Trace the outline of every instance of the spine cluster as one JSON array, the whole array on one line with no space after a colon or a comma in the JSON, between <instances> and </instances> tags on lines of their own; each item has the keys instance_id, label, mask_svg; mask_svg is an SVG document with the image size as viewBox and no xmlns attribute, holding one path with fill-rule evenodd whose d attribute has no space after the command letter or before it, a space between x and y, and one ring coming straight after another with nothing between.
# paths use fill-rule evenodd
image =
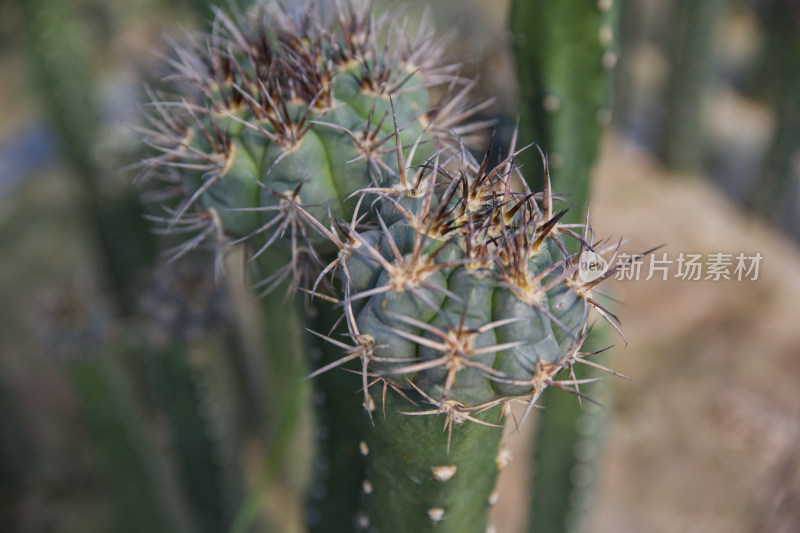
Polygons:
<instances>
[{"instance_id":1,"label":"spine cluster","mask_svg":"<svg viewBox=\"0 0 800 533\"><path fill-rule=\"evenodd\" d=\"M488 103L466 108L466 98L472 84L454 74L456 66L441 61L443 43L426 23L421 25L415 38L407 38L403 27L388 15L374 17L370 2L337 3L329 12L311 2L293 12L270 3L260 3L255 13L227 15L219 11L211 33L187 48L178 48L170 63L169 88L152 93L150 125L142 130L156 154L141 163L140 181L150 181L150 198L164 207L154 218L167 232L193 235L172 252L178 257L206 240L247 242L254 258L277 242L291 251L291 268L282 274L300 276L321 263L320 254L332 249L310 226L306 213L322 223L351 216L356 202L353 192L385 183L397 174L395 146L400 145L406 154L427 157L434 149L434 138L467 134L481 125L452 128ZM441 98L432 97L434 87Z\"/></svg>"}]
</instances>

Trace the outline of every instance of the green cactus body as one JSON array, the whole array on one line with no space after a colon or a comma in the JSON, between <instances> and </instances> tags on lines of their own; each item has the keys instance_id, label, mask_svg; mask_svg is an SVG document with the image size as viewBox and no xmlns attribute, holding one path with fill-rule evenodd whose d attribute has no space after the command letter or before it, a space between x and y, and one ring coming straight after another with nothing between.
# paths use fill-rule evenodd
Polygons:
<instances>
[{"instance_id":1,"label":"green cactus body","mask_svg":"<svg viewBox=\"0 0 800 533\"><path fill-rule=\"evenodd\" d=\"M670 168L683 171L702 169L705 157L705 130L703 120L704 100L716 67L714 63L714 43L715 27L721 23L728 3L723 0L708 0L704 2L695 2L680 0L671 5L668 24L672 29L667 35L668 42L666 52L669 72L663 91L664 109L658 134L656 152ZM782 48L787 46L784 40Z\"/></svg>"},{"instance_id":2,"label":"green cactus body","mask_svg":"<svg viewBox=\"0 0 800 533\"><path fill-rule=\"evenodd\" d=\"M518 76L522 136L534 139L549 152L552 175L557 187L577 207L565 215L563 222L584 223L588 206L591 174L598 155L604 125L611 120L611 73L618 57L615 47L616 22L620 0L550 2L538 0L513 0L511 8L510 24L513 32ZM530 531L578 531L582 525L586 509L574 504L579 493L581 501L587 502L588 486L577 487L570 479L572 469L587 469L587 463L579 464L573 452L575 443L587 441L575 428L584 420L594 416L598 427L603 423L597 410L585 409L554 391L543 393L542 402L545 407L539 417L533 458L534 484L532 490ZM577 367L570 372L575 380L589 380L597 376L593 369ZM582 305L568 290L554 307L565 310L576 304ZM536 153L520 154L520 162L527 168L537 168ZM602 431L597 431L591 445L599 449ZM572 328L571 313L564 317L565 325ZM561 346L568 341L556 330ZM599 389L595 386L591 395L598 396ZM598 327L592 335L603 334Z\"/></svg>"},{"instance_id":3,"label":"green cactus body","mask_svg":"<svg viewBox=\"0 0 800 533\"><path fill-rule=\"evenodd\" d=\"M203 531L220 531L226 529L232 521L231 488L225 475L228 471L223 456L223 448L214 434L212 415L209 411L209 405L204 404L200 373L190 361L186 348L179 345L173 345L159 353L152 353L148 363L157 401L164 410L169 423L171 447L181 475L183 489L192 514L196 519L196 526Z\"/></svg>"},{"instance_id":4,"label":"green cactus body","mask_svg":"<svg viewBox=\"0 0 800 533\"><path fill-rule=\"evenodd\" d=\"M158 470L163 464L158 455L156 443L152 441L148 424L128 380L123 378L123 364L119 359L121 354L110 351L72 361L68 367L68 375L76 395L81 413L96 450L105 476L115 497L113 502L118 511L120 531L188 531L175 512L164 483L164 474Z\"/></svg>"},{"instance_id":5,"label":"green cactus body","mask_svg":"<svg viewBox=\"0 0 800 533\"><path fill-rule=\"evenodd\" d=\"M375 265L380 271L371 288L388 289L368 297L356 320L362 335L369 335L377 346L387 346L375 350L374 371L390 378L393 384L406 388L409 381L433 398L445 397L472 406L493 402L511 395L531 394L532 387L516 385L513 381L532 380L537 363L557 364L576 339L585 323L588 311L586 303L578 297L565 308L553 309L550 301L560 303L574 293L557 279L564 274L564 261L554 262L545 245L534 251L520 280L484 268L474 268L475 260L466 259L465 253L454 241L431 238L421 247L419 239L402 247L403 235L417 235L405 219L391 225L381 240L370 246L374 251L400 252L395 258L380 257L389 263L384 267L375 259ZM422 250L417 273L412 265L415 241ZM469 362L476 365L462 368L459 356L470 353ZM538 276L543 281L557 281L553 287L545 290L547 282L539 284ZM557 329L562 340L570 340L560 345L555 333ZM407 285L402 285L403 276L410 278ZM570 330L563 322L574 324ZM353 287L361 285L354 280Z\"/></svg>"},{"instance_id":6,"label":"green cactus body","mask_svg":"<svg viewBox=\"0 0 800 533\"><path fill-rule=\"evenodd\" d=\"M223 432L222 423L236 423L234 418L221 419L212 411L222 409L223 405L208 405L209 396L214 397L206 372L197 361L198 355L196 347L193 354L187 346L176 343L166 346L159 350L151 350L146 359L146 364L152 389L152 395L167 424L168 451L177 471L181 494L198 531L216 531L227 528L231 522L232 509L241 495L237 493L237 465L231 461L229 441L238 435L235 431Z\"/></svg>"},{"instance_id":7,"label":"green cactus body","mask_svg":"<svg viewBox=\"0 0 800 533\"><path fill-rule=\"evenodd\" d=\"M5 381L5 368L0 366L0 407L4 414L0 421L0 478L7 503L12 508L22 503L25 488L29 482L39 451L28 427L19 407ZM5 526L11 530L19 530L21 527L20 520L12 515Z\"/></svg>"},{"instance_id":8,"label":"green cactus body","mask_svg":"<svg viewBox=\"0 0 800 533\"><path fill-rule=\"evenodd\" d=\"M228 293L214 286L213 279L205 267L208 261L187 261L159 267L153 284L141 298L141 313L148 317L141 347L143 375L149 398L163 425L165 450L174 471L176 500L180 501L191 521L193 531L218 531L230 528L235 510L242 503L246 491L240 456L243 445L243 408L246 403L235 369L236 354L231 342L232 324L226 313L230 305Z\"/></svg>"},{"instance_id":9,"label":"green cactus body","mask_svg":"<svg viewBox=\"0 0 800 533\"><path fill-rule=\"evenodd\" d=\"M496 166L474 160L447 130L475 110L461 105L470 84L433 107L426 88L441 81L460 83L447 67L438 67L428 43L412 44L398 35L385 46L378 44L386 16L372 16L369 2L337 3L338 23L324 27L324 13L311 9L298 19L279 9L262 5L255 18L219 16L207 45L181 52L174 65L188 86L179 103L153 102L158 113L148 139L162 154L144 162L144 170L175 193L162 219L170 232L197 232L177 253L183 254L209 236L247 243L258 269L258 285L269 292L291 276L290 288L301 288L317 298L306 307L313 310L316 341L328 343L311 378L343 366L351 372L326 374L316 388L323 405L316 412L322 430L337 425L321 456L327 460L346 453L347 472L312 480L309 509L318 514L313 531L347 531L354 524L370 531L485 531L499 464L503 464L501 415L510 401L524 402L527 416L546 387L576 388L582 381L554 379L586 356L579 351L591 307L604 311L593 297L593 288L614 271L588 284L580 279L576 259L564 242L574 236L581 251L596 245L560 223L564 213L554 213L548 180L543 193L531 194L514 163L515 150ZM361 512L353 517L353 491L361 488ZM370 420L363 429L353 421L359 416L362 402ZM352 370L360 382L363 402L343 391L357 387ZM313 501L316 488L335 497L323 503ZM352 456L355 441L366 466ZM306 350L313 353L320 345L308 340ZM278 243L276 255L261 252ZM354 484L355 472L365 477Z\"/></svg>"},{"instance_id":10,"label":"green cactus body","mask_svg":"<svg viewBox=\"0 0 800 533\"><path fill-rule=\"evenodd\" d=\"M314 473L308 492L305 514L308 531L312 533L352 533L354 520L359 511L361 488L365 473L365 461L359 450L359 444L363 438L362 431L363 406L358 391L360 380L358 375L345 372L330 372L314 378L314 431L317 447L317 453L313 463ZM308 335L306 339L306 349L314 363L321 366L340 358L340 351L317 336ZM315 331L329 331L339 317L335 310L322 306L317 306L318 316L305 322Z\"/></svg>"},{"instance_id":11,"label":"green cactus body","mask_svg":"<svg viewBox=\"0 0 800 533\"><path fill-rule=\"evenodd\" d=\"M615 18L618 0L600 0L596 1L568 0L557 2L542 0L514 0L511 9L510 24L515 37L514 44L520 88L521 134L525 138L534 139L550 153L553 179L561 193L579 206L569 215L567 221L581 223L588 197L591 172L599 152L599 143L604 127L610 120L611 72L617 61L617 53L614 47ZM521 155L521 163L527 168L535 169L538 165L535 152ZM528 179L537 177L531 171Z\"/></svg>"},{"instance_id":12,"label":"green cactus body","mask_svg":"<svg viewBox=\"0 0 800 533\"><path fill-rule=\"evenodd\" d=\"M495 486L498 473L505 460L500 444L503 429L467 422L454 429L448 444L448 433L442 431L442 423L437 416L410 416L402 413L412 407L407 400L393 390L387 393L385 405L386 417L375 416L375 425L368 428L367 438L360 447L368 460L368 470L362 486L365 510L356 520L357 528L377 533L393 533L398 531L484 533L488 527L487 511L496 500ZM476 419L488 424L497 424L502 413L500 406L472 416Z\"/></svg>"},{"instance_id":13,"label":"green cactus body","mask_svg":"<svg viewBox=\"0 0 800 533\"><path fill-rule=\"evenodd\" d=\"M543 407L542 414L536 421L536 438L533 451L533 464L530 532L561 530L574 532L586 530L588 511L593 500L607 428L608 411L599 405L585 401L580 404L564 394L550 394L547 390L540 400ZM609 328L593 328L587 337L582 349L588 351L605 349L608 345ZM582 391L597 401L606 402L608 395L608 384L603 381L587 385ZM576 368L575 373L578 378L588 379L599 375L599 370ZM604 359L594 359L601 364L605 364Z\"/></svg>"},{"instance_id":14,"label":"green cactus body","mask_svg":"<svg viewBox=\"0 0 800 533\"><path fill-rule=\"evenodd\" d=\"M177 72L173 86L179 96L154 95L151 128L143 130L149 142L160 154L143 162L141 176L162 185L158 195L169 215L158 218L172 232L198 232L199 236L185 243L188 250L205 237L224 236L235 241L248 241L255 257L274 243L290 251L298 269L303 248L313 258L338 251L315 226L338 218L349 219L358 200L350 196L359 189L381 186L398 173L395 145L401 145L404 155L430 156L434 152L433 134L442 133L451 122L469 114L461 105L464 89L447 105L435 105L429 95L429 87L447 82L456 88L465 82L449 74L450 67L439 65L439 45L426 37L410 43L384 16L373 20L370 2L354 2L355 6L341 12L337 23L316 7L297 17L275 5L262 4L252 17L240 13L230 17L219 12L212 36L190 49L179 50L173 65Z\"/></svg>"},{"instance_id":15,"label":"green cactus body","mask_svg":"<svg viewBox=\"0 0 800 533\"><path fill-rule=\"evenodd\" d=\"M378 216L378 228L362 233L348 228L347 240L355 243L342 262L340 273L348 334L354 343L341 363L359 354L364 391L377 380L385 387L375 398L366 391L364 403L371 411L362 451L368 457L364 512L357 522L370 531L396 531L398 527L422 531L484 531L494 488L502 430L488 426L499 423L502 405L517 399L532 405L546 387L580 384L575 381L556 382L553 377L582 356L578 351L586 326L594 283L583 283L560 235L570 232L557 224L563 212L553 216L549 190L543 196L542 206L529 194L514 190L510 158L491 170L466 158L443 167L431 160L410 190L382 196L388 225ZM452 469L464 471L464 482L439 482L436 471L446 478Z\"/></svg>"}]
</instances>

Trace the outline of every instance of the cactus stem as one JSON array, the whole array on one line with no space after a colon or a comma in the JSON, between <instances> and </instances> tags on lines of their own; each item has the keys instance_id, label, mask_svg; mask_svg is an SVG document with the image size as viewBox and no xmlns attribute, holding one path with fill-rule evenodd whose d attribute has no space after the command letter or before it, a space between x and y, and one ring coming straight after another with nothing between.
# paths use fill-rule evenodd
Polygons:
<instances>
[{"instance_id":1,"label":"cactus stem","mask_svg":"<svg viewBox=\"0 0 800 533\"><path fill-rule=\"evenodd\" d=\"M416 392L420 394L425 401L430 404L436 406L436 409L420 411L398 411L399 414L410 416L437 416L442 414L446 415L443 430L448 432L446 449L449 456L452 438L452 430L455 425L460 425L467 421L473 422L480 425L496 428L502 428L501 425L489 423L473 416L491 409L504 402L504 399L494 400L473 407L469 407L458 401L454 400L448 400L436 401L427 394L413 382L409 382Z\"/></svg>"},{"instance_id":2,"label":"cactus stem","mask_svg":"<svg viewBox=\"0 0 800 533\"><path fill-rule=\"evenodd\" d=\"M374 402L369 392L370 385L368 381L369 375L369 365L375 358L374 351L376 347L374 340L370 335L362 335L359 331L353 312L350 300L345 299L345 317L350 339L354 342L354 346L333 339L329 336L321 334L312 330L307 330L318 337L344 350L347 355L326 365L310 374L307 379L313 378L356 359L361 359L361 366L362 388L364 396L364 407L371 421L374 408ZM383 361L396 362L396 359L378 358Z\"/></svg>"}]
</instances>

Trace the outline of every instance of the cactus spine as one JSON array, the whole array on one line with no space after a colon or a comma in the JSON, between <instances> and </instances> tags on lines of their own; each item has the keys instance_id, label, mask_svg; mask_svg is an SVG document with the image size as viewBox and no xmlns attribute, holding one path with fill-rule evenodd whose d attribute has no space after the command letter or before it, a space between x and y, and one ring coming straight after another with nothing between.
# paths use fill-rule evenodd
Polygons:
<instances>
[{"instance_id":1,"label":"cactus spine","mask_svg":"<svg viewBox=\"0 0 800 533\"><path fill-rule=\"evenodd\" d=\"M142 163L142 174L152 185L151 195L165 202L162 215L152 217L170 232L195 234L175 251L178 257L210 238L221 254L231 242L245 245L258 272L256 285L267 293L283 282L312 296L306 306L316 318L312 333L325 350L311 377L328 380L318 420L339 424L335 441L366 458L366 477L354 485L351 473L363 471L357 459L342 486L329 486L320 478L311 487L349 493L350 503L362 493L361 513L323 511L312 526L321 531L349 531L354 525L370 531L429 530L483 533L499 464L505 462L500 447L502 414L513 401L526 404L525 418L547 387L575 390L584 380L555 378L586 358L580 350L590 309L609 317L593 289L614 271L590 283L580 280L576 258L564 241L574 240L578 249L606 250L590 233L562 223L565 212L555 212L547 171L542 192L532 193L515 164L515 146L499 164L474 159L458 138L475 127L458 125L477 109L463 105L470 86L437 60L436 48L424 29L417 41L408 41L387 15L373 16L369 2L337 3L331 14L310 5L296 13L261 3L253 16L218 14L211 37L177 53L175 98L154 95L148 141L159 153ZM344 400L341 385L353 374L337 371L339 366L359 374L363 402ZM432 105L428 89L437 84L450 89L442 101ZM367 412L364 430L353 424L360 402ZM267 264L282 257L286 265Z\"/></svg>"}]
</instances>

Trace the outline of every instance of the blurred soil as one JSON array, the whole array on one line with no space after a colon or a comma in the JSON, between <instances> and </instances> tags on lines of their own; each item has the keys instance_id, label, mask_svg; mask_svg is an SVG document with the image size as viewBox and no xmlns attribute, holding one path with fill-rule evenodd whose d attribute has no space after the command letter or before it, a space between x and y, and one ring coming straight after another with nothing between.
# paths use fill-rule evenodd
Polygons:
<instances>
[{"instance_id":1,"label":"blurred soil","mask_svg":"<svg viewBox=\"0 0 800 533\"><path fill-rule=\"evenodd\" d=\"M609 137L594 187L593 224L605 234L636 237L628 249L642 249L666 242L665 250L673 260L681 252L763 254L758 281L681 281L617 282L613 291L624 303L618 309L630 347L615 351L614 368L635 379L634 383L616 382L606 470L599 492L592 531L711 532L800 531L800 508L786 510L794 516L772 516L768 502L797 495L797 485L779 486L784 463L798 454L800 406L797 399L800 368L800 256L795 243L779 235L733 206L701 176L670 175L659 170L650 159L614 137Z\"/></svg>"}]
</instances>

